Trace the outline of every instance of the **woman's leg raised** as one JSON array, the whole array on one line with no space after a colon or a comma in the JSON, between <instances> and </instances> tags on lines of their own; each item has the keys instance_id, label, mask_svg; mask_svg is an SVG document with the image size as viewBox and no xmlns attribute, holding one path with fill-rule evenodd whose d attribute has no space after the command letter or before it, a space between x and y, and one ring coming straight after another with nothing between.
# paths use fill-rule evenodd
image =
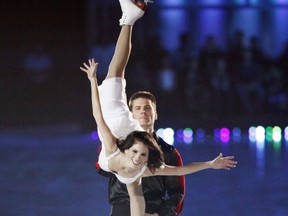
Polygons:
<instances>
[{"instance_id":1,"label":"woman's leg raised","mask_svg":"<svg viewBox=\"0 0 288 216\"><path fill-rule=\"evenodd\" d=\"M108 73L101 87L101 104L105 121L110 129L115 135L118 138L125 138L132 131L139 130L143 130L137 121L133 119L128 107L127 102L127 98L125 88L126 83L124 79L125 69L129 59L131 51L132 45L131 41L132 35L132 29L134 24L144 13L143 9L138 6L133 0L120 0L120 3L122 11L122 17L120 21L121 30L116 43L114 54L110 63Z\"/></svg>"},{"instance_id":2,"label":"woman's leg raised","mask_svg":"<svg viewBox=\"0 0 288 216\"><path fill-rule=\"evenodd\" d=\"M141 1L135 0L119 0L122 12L122 16L119 22L121 29L116 45L114 54L110 63L108 73L106 79L115 77L119 77L124 78L125 69L129 59L131 51L132 45L131 41L132 35L132 29L135 22L144 15L144 11L146 10L147 6L145 3L141 3Z\"/></svg>"},{"instance_id":3,"label":"woman's leg raised","mask_svg":"<svg viewBox=\"0 0 288 216\"><path fill-rule=\"evenodd\" d=\"M117 77L125 78L124 77L124 72L130 56L132 45L131 41L132 35L132 30L133 26L129 25L123 25L121 28L119 36L116 45L115 49L114 54L110 63L106 79Z\"/></svg>"}]
</instances>

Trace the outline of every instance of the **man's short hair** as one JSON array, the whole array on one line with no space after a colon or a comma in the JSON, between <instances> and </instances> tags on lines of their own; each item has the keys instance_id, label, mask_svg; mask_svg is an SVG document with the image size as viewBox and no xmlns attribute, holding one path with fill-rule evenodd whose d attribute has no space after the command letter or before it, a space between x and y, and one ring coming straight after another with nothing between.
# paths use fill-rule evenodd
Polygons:
<instances>
[{"instance_id":1,"label":"man's short hair","mask_svg":"<svg viewBox=\"0 0 288 216\"><path fill-rule=\"evenodd\" d=\"M152 102L155 106L156 109L156 98L151 92L145 91L138 91L133 94L132 95L129 100L129 107L130 111L132 110L133 106L133 101L139 98L145 98L151 100Z\"/></svg>"}]
</instances>

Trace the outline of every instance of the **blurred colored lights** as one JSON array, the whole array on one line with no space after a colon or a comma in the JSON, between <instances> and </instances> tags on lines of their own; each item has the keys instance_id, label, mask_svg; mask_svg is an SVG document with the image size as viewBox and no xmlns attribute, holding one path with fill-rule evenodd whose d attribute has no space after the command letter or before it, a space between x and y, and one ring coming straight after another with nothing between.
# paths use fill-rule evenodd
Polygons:
<instances>
[{"instance_id":1,"label":"blurred colored lights","mask_svg":"<svg viewBox=\"0 0 288 216\"><path fill-rule=\"evenodd\" d=\"M185 144L188 144L192 142L193 140L193 130L190 128L185 128L183 131L183 140Z\"/></svg>"},{"instance_id":2,"label":"blurred colored lights","mask_svg":"<svg viewBox=\"0 0 288 216\"><path fill-rule=\"evenodd\" d=\"M200 128L196 130L196 134L197 138L204 138L205 136L205 131L201 128Z\"/></svg>"},{"instance_id":3,"label":"blurred colored lights","mask_svg":"<svg viewBox=\"0 0 288 216\"><path fill-rule=\"evenodd\" d=\"M273 141L277 142L281 141L282 135L281 136L282 131L281 133L281 128L277 126L276 125L273 129L273 134L272 135Z\"/></svg>"},{"instance_id":4,"label":"blurred colored lights","mask_svg":"<svg viewBox=\"0 0 288 216\"><path fill-rule=\"evenodd\" d=\"M98 134L96 130L95 130L91 132L90 136L92 140L98 140L99 138Z\"/></svg>"},{"instance_id":5,"label":"blurred colored lights","mask_svg":"<svg viewBox=\"0 0 288 216\"><path fill-rule=\"evenodd\" d=\"M164 129L159 129L157 132L158 135L161 136L164 141L171 145L175 144L174 143L174 130L171 128L166 128Z\"/></svg>"},{"instance_id":6,"label":"blurred colored lights","mask_svg":"<svg viewBox=\"0 0 288 216\"><path fill-rule=\"evenodd\" d=\"M257 141L256 140L256 127L253 126L249 128L248 132L249 140L253 142Z\"/></svg>"},{"instance_id":7,"label":"blurred colored lights","mask_svg":"<svg viewBox=\"0 0 288 216\"><path fill-rule=\"evenodd\" d=\"M280 127L278 126L271 127L271 126L266 127L266 129L262 126L256 126L258 127L251 126L248 131L249 133L249 137L250 141L254 142L257 141L262 141L266 140L269 142L273 142L271 141L277 142L281 141L282 137L282 131Z\"/></svg>"},{"instance_id":8,"label":"blurred colored lights","mask_svg":"<svg viewBox=\"0 0 288 216\"><path fill-rule=\"evenodd\" d=\"M257 126L255 130L256 140L256 141L261 142L265 141L265 128L262 126Z\"/></svg>"},{"instance_id":9,"label":"blurred colored lights","mask_svg":"<svg viewBox=\"0 0 288 216\"><path fill-rule=\"evenodd\" d=\"M217 128L214 130L214 137L217 139L221 138L220 137L220 130L221 129Z\"/></svg>"},{"instance_id":10,"label":"blurred colored lights","mask_svg":"<svg viewBox=\"0 0 288 216\"><path fill-rule=\"evenodd\" d=\"M241 129L237 127L235 127L235 129L234 127L232 131L233 137L239 138L241 135Z\"/></svg>"},{"instance_id":11,"label":"blurred colored lights","mask_svg":"<svg viewBox=\"0 0 288 216\"><path fill-rule=\"evenodd\" d=\"M224 128L220 129L220 140L223 142L229 142L230 138L230 130L227 128Z\"/></svg>"},{"instance_id":12,"label":"blurred colored lights","mask_svg":"<svg viewBox=\"0 0 288 216\"><path fill-rule=\"evenodd\" d=\"M250 142L256 142L256 147L259 149L263 149L263 143L267 142L272 143L273 141L273 146L278 149L281 147L281 143L282 137L288 143L288 125L283 130L278 126L267 126L266 128L263 126L251 126L248 130L248 135ZM176 140L176 144L191 144L194 140L195 137L197 141L203 141L210 134L206 135L205 130L201 128L195 130L195 134L193 129L188 127L183 129L179 129L175 131L171 128L160 128L156 131L157 135L161 137L164 141L173 146ZM228 128L224 127L222 128L218 128L214 129L213 133L215 140L221 141L222 143L226 143L230 141L231 137L236 140L241 138L242 132L240 128L236 127L231 130ZM91 140L99 140L100 138L96 129L90 133Z\"/></svg>"},{"instance_id":13,"label":"blurred colored lights","mask_svg":"<svg viewBox=\"0 0 288 216\"><path fill-rule=\"evenodd\" d=\"M288 125L284 130L284 138L287 142L288 140Z\"/></svg>"},{"instance_id":14,"label":"blurred colored lights","mask_svg":"<svg viewBox=\"0 0 288 216\"><path fill-rule=\"evenodd\" d=\"M268 142L272 142L273 138L272 139L273 132L273 128L270 126L269 125L266 129L266 139Z\"/></svg>"},{"instance_id":15,"label":"blurred colored lights","mask_svg":"<svg viewBox=\"0 0 288 216\"><path fill-rule=\"evenodd\" d=\"M220 136L224 138L229 137L230 137L230 132L228 128L222 128L220 131Z\"/></svg>"}]
</instances>

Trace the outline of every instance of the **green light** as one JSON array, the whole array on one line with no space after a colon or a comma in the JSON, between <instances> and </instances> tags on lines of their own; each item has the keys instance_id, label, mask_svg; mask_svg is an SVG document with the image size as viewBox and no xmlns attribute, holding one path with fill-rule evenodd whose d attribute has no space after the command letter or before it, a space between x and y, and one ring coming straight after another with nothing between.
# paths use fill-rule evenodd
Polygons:
<instances>
[{"instance_id":1,"label":"green light","mask_svg":"<svg viewBox=\"0 0 288 216\"><path fill-rule=\"evenodd\" d=\"M278 142L274 141L273 144L273 148L276 153L279 153L281 149L281 142Z\"/></svg>"},{"instance_id":2,"label":"green light","mask_svg":"<svg viewBox=\"0 0 288 216\"><path fill-rule=\"evenodd\" d=\"M193 130L190 128L185 128L183 132L185 138L186 137L192 137L193 135Z\"/></svg>"},{"instance_id":3,"label":"green light","mask_svg":"<svg viewBox=\"0 0 288 216\"><path fill-rule=\"evenodd\" d=\"M273 138L272 140L273 134L273 128L270 126L269 125L266 129L266 139L268 142L272 142Z\"/></svg>"},{"instance_id":4,"label":"green light","mask_svg":"<svg viewBox=\"0 0 288 216\"><path fill-rule=\"evenodd\" d=\"M266 129L266 136L268 136L272 137L273 129L271 126L268 126Z\"/></svg>"}]
</instances>

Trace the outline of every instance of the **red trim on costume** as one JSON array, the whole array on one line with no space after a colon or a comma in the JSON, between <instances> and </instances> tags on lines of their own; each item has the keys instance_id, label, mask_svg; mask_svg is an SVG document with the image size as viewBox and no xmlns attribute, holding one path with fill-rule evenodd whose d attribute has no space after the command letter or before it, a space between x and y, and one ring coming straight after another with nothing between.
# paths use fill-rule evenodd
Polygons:
<instances>
[{"instance_id":1,"label":"red trim on costume","mask_svg":"<svg viewBox=\"0 0 288 216\"><path fill-rule=\"evenodd\" d=\"M101 170L101 168L98 161L96 161L95 166L95 167L97 170Z\"/></svg>"},{"instance_id":2,"label":"red trim on costume","mask_svg":"<svg viewBox=\"0 0 288 216\"><path fill-rule=\"evenodd\" d=\"M101 168L98 161L96 161L95 163L95 167L99 172L101 169ZM97 149L97 154L99 155L102 148L102 146L99 146Z\"/></svg>"},{"instance_id":3,"label":"red trim on costume","mask_svg":"<svg viewBox=\"0 0 288 216\"><path fill-rule=\"evenodd\" d=\"M181 191L183 195L183 196L176 209L176 213L179 214L182 212L183 207L184 203L185 191L185 176L183 175L178 177L180 178L180 183ZM177 158L177 162L178 166L183 166L183 162L181 156L176 148L175 151Z\"/></svg>"}]
</instances>

